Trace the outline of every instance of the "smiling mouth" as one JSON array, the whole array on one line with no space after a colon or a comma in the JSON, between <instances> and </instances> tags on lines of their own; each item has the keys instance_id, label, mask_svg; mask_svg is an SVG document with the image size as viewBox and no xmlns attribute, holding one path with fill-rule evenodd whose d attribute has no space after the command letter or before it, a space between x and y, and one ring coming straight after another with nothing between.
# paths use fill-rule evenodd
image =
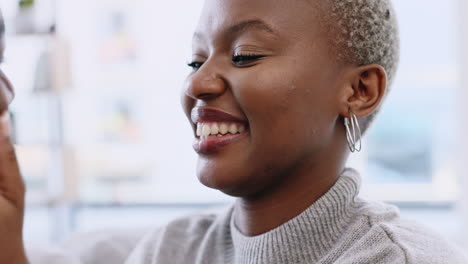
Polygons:
<instances>
[{"instance_id":1,"label":"smiling mouth","mask_svg":"<svg viewBox=\"0 0 468 264\"><path fill-rule=\"evenodd\" d=\"M219 131L216 134L216 126L213 124L201 124L201 135L196 137L194 142L193 147L196 152L201 155L207 156L216 154L230 145L243 139L247 137L248 131L244 126L237 124L231 124L231 131L224 134ZM215 127L214 131L207 129L212 128ZM223 125L222 129L226 128Z\"/></svg>"},{"instance_id":2,"label":"smiling mouth","mask_svg":"<svg viewBox=\"0 0 468 264\"><path fill-rule=\"evenodd\" d=\"M205 155L215 154L225 147L244 138L248 135L249 129L248 122L223 111L217 109L206 107L197 107L192 110L191 117L192 121L195 125L195 140L193 146L195 151L200 154Z\"/></svg>"},{"instance_id":3,"label":"smiling mouth","mask_svg":"<svg viewBox=\"0 0 468 264\"><path fill-rule=\"evenodd\" d=\"M244 133L246 130L246 125L237 123L214 122L208 123L200 122L196 124L197 129L196 130L196 136L202 139L212 137L221 137L238 134Z\"/></svg>"}]
</instances>

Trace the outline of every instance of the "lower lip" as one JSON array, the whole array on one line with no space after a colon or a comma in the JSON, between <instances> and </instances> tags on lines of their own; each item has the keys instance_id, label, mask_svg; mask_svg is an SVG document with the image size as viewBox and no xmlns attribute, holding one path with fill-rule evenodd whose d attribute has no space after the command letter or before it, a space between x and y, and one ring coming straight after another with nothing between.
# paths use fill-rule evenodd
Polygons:
<instances>
[{"instance_id":1,"label":"lower lip","mask_svg":"<svg viewBox=\"0 0 468 264\"><path fill-rule=\"evenodd\" d=\"M193 147L198 154L205 155L215 154L222 150L225 147L229 145L242 139L247 136L247 132L236 134L230 134L219 137L213 137L203 138L197 137L194 142Z\"/></svg>"}]
</instances>

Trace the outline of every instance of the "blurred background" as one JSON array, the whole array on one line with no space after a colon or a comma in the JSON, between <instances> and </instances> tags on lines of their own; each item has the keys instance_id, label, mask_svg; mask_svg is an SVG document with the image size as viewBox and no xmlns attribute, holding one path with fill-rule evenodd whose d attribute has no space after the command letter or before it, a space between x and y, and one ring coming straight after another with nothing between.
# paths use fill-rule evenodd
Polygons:
<instances>
[{"instance_id":1,"label":"blurred background","mask_svg":"<svg viewBox=\"0 0 468 264\"><path fill-rule=\"evenodd\" d=\"M127 0L0 0L7 27L5 62L2 67L16 88L17 96L12 106L18 155L28 188L25 236L29 243L55 243L61 241L73 232L115 227L156 226L182 215L231 202L231 198L202 186L194 176L196 156L191 147L192 133L180 107L179 96L183 81L189 70L186 63L191 53L191 35L201 10L202 0L181 1ZM468 182L465 171L468 127L468 77L468 54L462 49L468 45L468 18L461 15L468 10L466 0L394 0L400 23L402 48L399 73L381 114L365 139L363 152L353 156L349 163L363 172L364 184L362 195L398 205L404 217L416 220L435 230L468 252Z\"/></svg>"}]
</instances>

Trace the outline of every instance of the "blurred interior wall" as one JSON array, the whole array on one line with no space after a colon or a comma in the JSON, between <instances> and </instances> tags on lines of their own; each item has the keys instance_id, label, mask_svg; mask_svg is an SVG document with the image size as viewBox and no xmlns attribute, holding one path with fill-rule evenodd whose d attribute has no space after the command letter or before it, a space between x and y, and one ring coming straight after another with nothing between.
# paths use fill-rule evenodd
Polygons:
<instances>
[{"instance_id":1,"label":"blurred interior wall","mask_svg":"<svg viewBox=\"0 0 468 264\"><path fill-rule=\"evenodd\" d=\"M460 88L459 100L460 126L460 139L463 141L459 144L460 148L459 151L458 174L460 178L461 190L460 210L464 220L462 237L465 248L468 248L468 178L467 174L468 166L468 158L467 154L468 146L468 105L467 101L468 95L468 50L466 49L468 46L468 16L466 16L466 11L468 11L468 1L464 0L459 0L459 14L461 29L461 43L461 72L462 84Z\"/></svg>"}]
</instances>

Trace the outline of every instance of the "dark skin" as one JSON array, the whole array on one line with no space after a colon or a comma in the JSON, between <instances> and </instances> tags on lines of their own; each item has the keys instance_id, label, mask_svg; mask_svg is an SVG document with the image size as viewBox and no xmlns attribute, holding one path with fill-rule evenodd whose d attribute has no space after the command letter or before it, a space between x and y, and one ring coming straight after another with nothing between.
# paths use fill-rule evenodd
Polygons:
<instances>
[{"instance_id":1,"label":"dark skin","mask_svg":"<svg viewBox=\"0 0 468 264\"><path fill-rule=\"evenodd\" d=\"M24 203L25 187L20 172L13 145L10 138L10 123L8 111L8 107L14 97L14 91L12 85L1 69L0 72L0 252L0 263L11 263L26 264L27 262L23 245L22 236L24 209ZM5 45L3 32L0 36L0 59L3 60ZM0 23L3 23L0 17Z\"/></svg>"},{"instance_id":2,"label":"dark skin","mask_svg":"<svg viewBox=\"0 0 468 264\"><path fill-rule=\"evenodd\" d=\"M326 24L321 9L307 1L257 0L207 0L193 40L193 72L188 76L182 98L184 110L189 118L193 107L207 107L224 111L247 121L249 126L247 136L241 140L230 144L217 153L207 155L199 153L197 174L202 184L238 198L235 207L235 223L242 233L250 236L262 234L277 227L298 215L328 191L333 186L344 167L349 152L342 118L349 117L350 108L358 117L364 117L372 113L379 105L385 92L387 76L384 69L378 65L360 65L338 62L330 49L329 39L319 25Z\"/></svg>"},{"instance_id":3,"label":"dark skin","mask_svg":"<svg viewBox=\"0 0 468 264\"><path fill-rule=\"evenodd\" d=\"M262 0L207 0L194 40L194 72L188 77L182 98L185 112L189 117L193 106L204 106L219 109L248 121L248 135L241 140L228 145L214 155L199 155L197 174L202 183L231 195L238 197L235 207L235 223L242 233L252 236L264 233L284 223L299 214L325 193L336 181L343 168L349 152L346 144L343 117L349 117L350 108L358 117L368 116L379 106L386 88L386 73L380 65L366 65L362 66L337 62L329 49L328 39L319 27L321 14L315 6L306 1ZM0 250L0 263L27 263L23 247L22 234L25 189L20 173L9 131L8 107L13 97L13 89L3 72L0 76Z\"/></svg>"}]
</instances>

